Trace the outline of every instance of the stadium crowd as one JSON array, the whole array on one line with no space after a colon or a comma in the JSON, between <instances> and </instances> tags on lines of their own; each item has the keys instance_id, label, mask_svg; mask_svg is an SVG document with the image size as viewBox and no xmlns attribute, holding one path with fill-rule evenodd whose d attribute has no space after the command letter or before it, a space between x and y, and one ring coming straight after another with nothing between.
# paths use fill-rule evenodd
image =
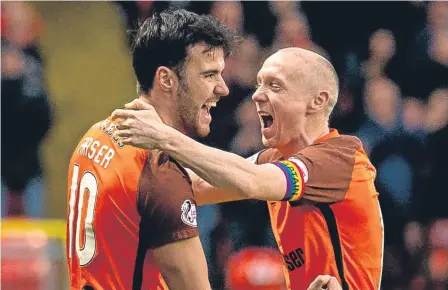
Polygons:
<instances>
[{"instance_id":1,"label":"stadium crowd","mask_svg":"<svg viewBox=\"0 0 448 290\"><path fill-rule=\"evenodd\" d=\"M255 106L250 97L254 90L256 74L266 56L283 47L296 46L314 51L331 60L337 70L340 80L339 100L331 119L331 126L343 133L359 136L378 172L376 183L385 223L385 250L382 289L435 289L448 289L448 200L445 182L448 175L448 69L448 2L345 3L291 2L186 2L175 3L197 13L210 13L246 37L239 51L226 62L225 78L230 90L230 95L222 99L212 111L213 119L210 135L200 141L209 145L248 157L263 148ZM4 9L2 16L2 204L9 199L14 206L2 209L2 214L40 216L30 209L40 208L41 199L27 198L26 208L17 197L31 187L30 196L43 194L39 181L42 172L38 156L40 143L50 126L51 114L50 105L42 85L42 66L37 47L38 24L14 25L16 19L41 19L29 15L17 16L17 9ZM226 273L228 258L243 249L250 247L275 247L265 202L249 200L206 206L199 209L199 228L209 264L210 278L214 289L223 289L232 272ZM144 19L154 11L166 8L170 2L115 2L120 10L127 30L133 29L138 20ZM11 137L13 133L25 131L33 133ZM9 131L11 122L23 127ZM32 13L26 5L22 13ZM19 156L20 160L7 158Z\"/></svg>"}]
</instances>

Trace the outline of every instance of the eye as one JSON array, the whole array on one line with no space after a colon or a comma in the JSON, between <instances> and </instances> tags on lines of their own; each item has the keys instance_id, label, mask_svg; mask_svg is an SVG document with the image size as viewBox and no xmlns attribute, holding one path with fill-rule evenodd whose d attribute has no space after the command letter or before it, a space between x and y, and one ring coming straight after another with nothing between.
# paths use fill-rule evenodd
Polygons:
<instances>
[{"instance_id":1,"label":"eye","mask_svg":"<svg viewBox=\"0 0 448 290\"><path fill-rule=\"evenodd\" d=\"M272 90L276 92L280 91L281 87L277 84L274 83L270 85Z\"/></svg>"},{"instance_id":2,"label":"eye","mask_svg":"<svg viewBox=\"0 0 448 290\"><path fill-rule=\"evenodd\" d=\"M205 77L206 78L211 78L215 76L217 74L215 73L208 73L210 74L206 74Z\"/></svg>"},{"instance_id":3,"label":"eye","mask_svg":"<svg viewBox=\"0 0 448 290\"><path fill-rule=\"evenodd\" d=\"M255 90L258 90L259 89L261 85L260 84L256 84L254 87Z\"/></svg>"}]
</instances>

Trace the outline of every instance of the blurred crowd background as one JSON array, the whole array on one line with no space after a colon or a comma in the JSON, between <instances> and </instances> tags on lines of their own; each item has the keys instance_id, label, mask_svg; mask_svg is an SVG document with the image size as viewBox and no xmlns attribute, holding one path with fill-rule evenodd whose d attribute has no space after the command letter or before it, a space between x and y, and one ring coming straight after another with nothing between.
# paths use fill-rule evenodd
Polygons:
<instances>
[{"instance_id":1,"label":"blurred crowd background","mask_svg":"<svg viewBox=\"0 0 448 290\"><path fill-rule=\"evenodd\" d=\"M382 289L448 290L448 104L448 2L248 2L199 2L181 1L173 4L198 13L210 13L246 37L239 51L226 62L225 77L231 92L213 110L212 133L201 142L248 157L262 148L259 121L250 97L254 89L256 74L266 57L280 48L294 46L312 50L329 59L334 65L340 78L340 97L330 124L342 133L358 136L379 172L376 182L385 223L385 251ZM174 3L168 2L1 2L1 92L2 268L2 284L5 289L17 289L18 279L29 289L38 285L50 289L63 289L56 286L39 284L40 278L56 274L49 269L58 262L64 272L64 257L42 249L49 246L41 232L27 231L34 228L28 225L25 237L15 234L24 225L17 220L42 219L66 219L67 166L74 147L91 124L106 117L115 109L136 97L135 80L132 69L129 33L139 21ZM266 280L282 282L278 276L259 273L274 273L279 264L265 262L277 254L265 202L242 201L199 208L199 228L209 264L210 278L215 289L264 289L260 286L251 288L246 283L264 284ZM27 249L33 253L21 258L33 261L18 269L15 251ZM53 226L40 222L47 236L57 237ZM236 277L231 269L258 267L253 271L246 269L244 277ZM12 219L16 226L7 226Z\"/></svg>"}]
</instances>

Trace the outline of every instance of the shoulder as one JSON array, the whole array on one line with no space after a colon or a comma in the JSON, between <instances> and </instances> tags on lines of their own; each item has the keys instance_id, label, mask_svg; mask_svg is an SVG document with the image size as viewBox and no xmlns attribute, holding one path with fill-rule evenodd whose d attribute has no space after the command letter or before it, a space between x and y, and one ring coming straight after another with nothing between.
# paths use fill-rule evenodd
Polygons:
<instances>
[{"instance_id":1,"label":"shoulder","mask_svg":"<svg viewBox=\"0 0 448 290\"><path fill-rule=\"evenodd\" d=\"M313 144L299 151L297 155L312 156L318 156L321 158L338 156L341 157L341 155L351 158L355 155L356 152L362 149L362 143L358 137L347 135L340 135L340 136L332 138L319 142Z\"/></svg>"},{"instance_id":2,"label":"shoulder","mask_svg":"<svg viewBox=\"0 0 448 290\"><path fill-rule=\"evenodd\" d=\"M144 195L151 193L163 194L172 193L167 195L167 197L174 197L180 194L187 194L192 196L191 180L187 172L180 164L165 153L159 150L148 151L148 157L142 171L139 183L139 192Z\"/></svg>"},{"instance_id":3,"label":"shoulder","mask_svg":"<svg viewBox=\"0 0 448 290\"><path fill-rule=\"evenodd\" d=\"M153 174L173 174L185 177L186 181L191 184L191 180L189 178L187 171L174 159L164 152L160 150L151 150L147 151L148 156L148 164Z\"/></svg>"},{"instance_id":4,"label":"shoulder","mask_svg":"<svg viewBox=\"0 0 448 290\"><path fill-rule=\"evenodd\" d=\"M250 161L257 164L263 164L271 162L276 161L280 158L281 158L281 154L277 149L269 148L261 151L257 153L249 158L247 159Z\"/></svg>"},{"instance_id":5,"label":"shoulder","mask_svg":"<svg viewBox=\"0 0 448 290\"><path fill-rule=\"evenodd\" d=\"M337 138L333 138L328 140L329 145L330 144L334 144L336 146L342 146L351 148L356 149L358 149L362 147L362 142L358 137L350 135L341 135Z\"/></svg>"},{"instance_id":6,"label":"shoulder","mask_svg":"<svg viewBox=\"0 0 448 290\"><path fill-rule=\"evenodd\" d=\"M356 159L360 156L367 158L362 147L362 143L357 137L346 135L341 135L336 137L327 139L323 141L315 143L301 150L288 159L293 162L299 167L308 180L308 173L311 175L319 175L320 180L331 176L338 179L344 179L350 176L356 163Z\"/></svg>"},{"instance_id":7,"label":"shoulder","mask_svg":"<svg viewBox=\"0 0 448 290\"><path fill-rule=\"evenodd\" d=\"M340 136L332 138L330 138L324 141L320 142L318 142L310 146L311 147L316 146L321 148L330 147L342 147L354 149L358 149L362 147L362 143L360 139L358 137L350 135L340 135Z\"/></svg>"}]
</instances>

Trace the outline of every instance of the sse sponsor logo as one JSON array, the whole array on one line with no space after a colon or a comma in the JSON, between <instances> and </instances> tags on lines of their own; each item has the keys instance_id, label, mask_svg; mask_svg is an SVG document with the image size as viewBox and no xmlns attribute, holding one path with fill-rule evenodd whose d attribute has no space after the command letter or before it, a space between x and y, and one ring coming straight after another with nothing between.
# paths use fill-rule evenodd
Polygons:
<instances>
[{"instance_id":1,"label":"sse sponsor logo","mask_svg":"<svg viewBox=\"0 0 448 290\"><path fill-rule=\"evenodd\" d=\"M301 248L297 248L296 250L290 252L290 253L283 255L284 260L287 265L287 267L290 272L296 269L301 267L305 264L304 253L302 249Z\"/></svg>"}]
</instances>

